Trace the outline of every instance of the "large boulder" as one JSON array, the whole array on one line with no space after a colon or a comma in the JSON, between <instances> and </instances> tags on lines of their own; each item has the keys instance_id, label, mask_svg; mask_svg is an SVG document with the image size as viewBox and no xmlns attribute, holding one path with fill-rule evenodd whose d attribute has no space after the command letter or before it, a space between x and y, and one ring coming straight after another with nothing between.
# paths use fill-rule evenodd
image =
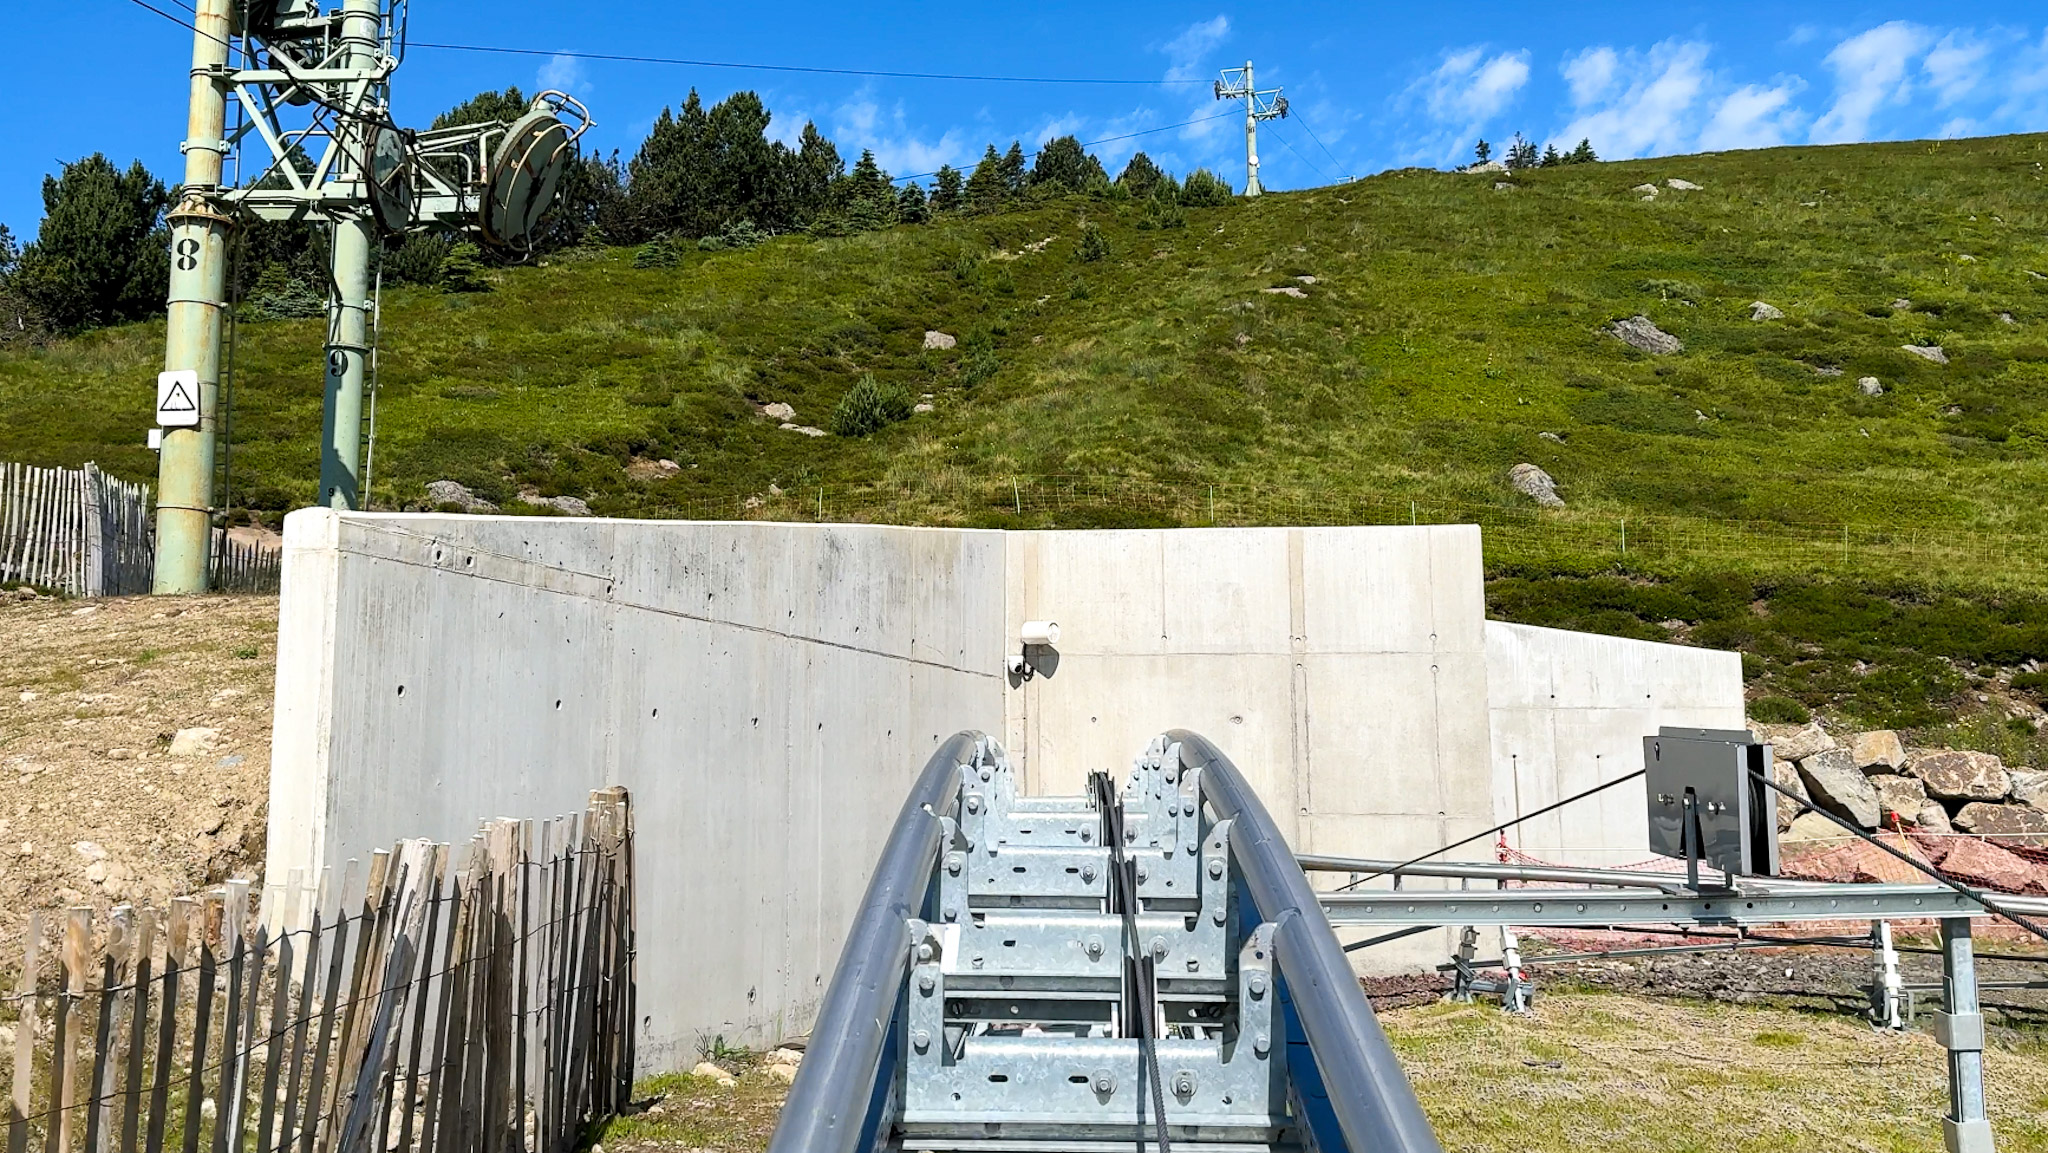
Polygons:
<instances>
[{"instance_id":1,"label":"large boulder","mask_svg":"<svg viewBox=\"0 0 2048 1153\"><path fill-rule=\"evenodd\" d=\"M2048 813L2023 805L2006 805L1983 802L1972 802L1962 805L1955 817L1955 825L1963 830L1983 836L1995 837L2001 845L2048 846Z\"/></svg>"},{"instance_id":2,"label":"large boulder","mask_svg":"<svg viewBox=\"0 0 2048 1153\"><path fill-rule=\"evenodd\" d=\"M1837 747L1837 742L1816 721L1802 726L1780 725L1759 726L1760 732L1773 746L1773 755L1779 761L1794 762Z\"/></svg>"},{"instance_id":3,"label":"large boulder","mask_svg":"<svg viewBox=\"0 0 2048 1153\"><path fill-rule=\"evenodd\" d=\"M1941 749L1917 752L1907 761L1906 773L1922 780L1930 797L1950 802L1999 801L2009 795L2011 785L2008 774L1997 756L1980 752Z\"/></svg>"},{"instance_id":4,"label":"large boulder","mask_svg":"<svg viewBox=\"0 0 2048 1153\"><path fill-rule=\"evenodd\" d=\"M1667 355L1681 352L1684 347L1679 338L1662 330L1646 316L1638 315L1629 318L1612 322L1607 330L1612 336L1641 351L1654 355Z\"/></svg>"},{"instance_id":5,"label":"large boulder","mask_svg":"<svg viewBox=\"0 0 2048 1153\"><path fill-rule=\"evenodd\" d=\"M1905 750L1897 733L1891 729L1856 733L1852 738L1850 748L1859 768L1868 773L1895 773L1904 767L1906 760Z\"/></svg>"},{"instance_id":6,"label":"large boulder","mask_svg":"<svg viewBox=\"0 0 2048 1153\"><path fill-rule=\"evenodd\" d=\"M1780 845L1789 850L1824 848L1841 843L1851 835L1819 813L1807 812L1794 819L1789 828L1780 835ZM1818 877L1810 879L1828 879Z\"/></svg>"},{"instance_id":7,"label":"large boulder","mask_svg":"<svg viewBox=\"0 0 2048 1153\"><path fill-rule=\"evenodd\" d=\"M1929 802L1923 783L1916 778L1887 774L1871 774L1867 777L1877 792L1885 825L1892 826L1894 817L1907 821L1917 822L1920 813Z\"/></svg>"},{"instance_id":8,"label":"large boulder","mask_svg":"<svg viewBox=\"0 0 2048 1153\"><path fill-rule=\"evenodd\" d=\"M1944 835L1954 833L1954 828L1946 809L1940 802L1928 800L1914 818L1918 830L1929 833Z\"/></svg>"},{"instance_id":9,"label":"large boulder","mask_svg":"<svg viewBox=\"0 0 2048 1153\"><path fill-rule=\"evenodd\" d=\"M2048 813L2048 772L2008 769L2013 800Z\"/></svg>"},{"instance_id":10,"label":"large boulder","mask_svg":"<svg viewBox=\"0 0 2048 1153\"><path fill-rule=\"evenodd\" d=\"M1801 802L1810 802L1810 797L1793 761L1773 759L1773 779L1778 786L1797 795L1797 800L1780 793L1773 794L1776 800L1776 819L1779 830L1787 830L1804 810Z\"/></svg>"},{"instance_id":11,"label":"large boulder","mask_svg":"<svg viewBox=\"0 0 2048 1153\"><path fill-rule=\"evenodd\" d=\"M1815 804L1865 829L1876 829L1881 819L1881 807L1877 792L1846 750L1831 749L1797 761L1799 771Z\"/></svg>"},{"instance_id":12,"label":"large boulder","mask_svg":"<svg viewBox=\"0 0 2048 1153\"><path fill-rule=\"evenodd\" d=\"M1534 500L1540 506L1554 508L1564 507L1565 503L1556 492L1554 479L1545 471L1536 465L1528 463L1519 463L1510 470L1510 480L1515 489Z\"/></svg>"}]
</instances>

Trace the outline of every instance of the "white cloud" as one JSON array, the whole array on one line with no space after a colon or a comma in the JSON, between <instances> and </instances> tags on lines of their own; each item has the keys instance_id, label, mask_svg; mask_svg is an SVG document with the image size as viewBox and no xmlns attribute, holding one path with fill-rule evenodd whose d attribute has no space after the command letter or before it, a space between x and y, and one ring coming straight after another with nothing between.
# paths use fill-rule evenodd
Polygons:
<instances>
[{"instance_id":1,"label":"white cloud","mask_svg":"<svg viewBox=\"0 0 2048 1153\"><path fill-rule=\"evenodd\" d=\"M1567 60L1562 69L1575 92L1586 91L1591 99L1578 104L1574 119L1554 138L1563 145L1589 138L1602 157L1621 158L1677 150L1694 120L1692 114L1711 80L1705 64L1710 48L1702 42L1664 41L1644 53L1632 50L1616 53L1609 49L1594 49ZM1603 70L1607 75L1598 85L1582 84L1579 77L1598 77ZM1613 57L1611 62L1587 63L1603 51Z\"/></svg>"},{"instance_id":2,"label":"white cloud","mask_svg":"<svg viewBox=\"0 0 2048 1153\"><path fill-rule=\"evenodd\" d=\"M1620 56L1611 47L1601 47L1585 51L1567 61L1561 70L1568 82L1575 107L1584 107L1594 103L1607 94L1612 85L1620 65Z\"/></svg>"},{"instance_id":3,"label":"white cloud","mask_svg":"<svg viewBox=\"0 0 2048 1153\"><path fill-rule=\"evenodd\" d=\"M1173 86L1170 90L1175 97L1191 93L1195 102L1189 114L1175 119L1196 120L1206 111L1213 111L1211 93L1186 82L1205 79L1211 74L1212 55L1228 37L1231 27L1227 16L1220 14L1211 19L1191 24L1160 47L1170 62L1163 78ZM1200 142L1209 139L1219 127L1220 121L1204 121L1191 125L1178 134L1183 141Z\"/></svg>"},{"instance_id":4,"label":"white cloud","mask_svg":"<svg viewBox=\"0 0 2048 1153\"><path fill-rule=\"evenodd\" d=\"M1790 102L1805 84L1795 77L1774 86L1746 85L1723 98L1710 121L1699 137L1698 147L1707 151L1776 147L1787 142L1802 115Z\"/></svg>"},{"instance_id":5,"label":"white cloud","mask_svg":"<svg viewBox=\"0 0 2048 1153\"><path fill-rule=\"evenodd\" d=\"M1470 127L1501 113L1529 80L1528 52L1504 52L1488 58L1483 48L1471 48L1447 55L1436 70L1420 82L1431 117L1441 123Z\"/></svg>"},{"instance_id":6,"label":"white cloud","mask_svg":"<svg viewBox=\"0 0 2048 1153\"><path fill-rule=\"evenodd\" d=\"M1979 122L1967 117L1958 117L1950 121L1939 130L1938 137L1945 139L1956 139L1976 134L1981 131L1982 126Z\"/></svg>"},{"instance_id":7,"label":"white cloud","mask_svg":"<svg viewBox=\"0 0 2048 1153\"><path fill-rule=\"evenodd\" d=\"M1984 73L1983 65L1993 47L1970 31L1956 30L1950 32L1927 54L1922 67L1930 84L1935 88L1940 107L1948 107L1967 96L1976 88Z\"/></svg>"},{"instance_id":8,"label":"white cloud","mask_svg":"<svg viewBox=\"0 0 2048 1153\"><path fill-rule=\"evenodd\" d=\"M1207 58L1226 38L1230 30L1230 23L1226 15L1219 14L1212 19L1190 25L1178 35L1164 44L1162 50L1172 62L1165 79L1176 81L1200 78L1207 70Z\"/></svg>"},{"instance_id":9,"label":"white cloud","mask_svg":"<svg viewBox=\"0 0 2048 1153\"><path fill-rule=\"evenodd\" d=\"M935 139L923 135L909 124L901 103L885 107L874 99L872 87L865 86L832 111L830 135L850 167L863 149L872 151L881 167L899 178L931 172L946 164L970 164L979 156L960 129L951 127ZM795 121L795 129L800 132L802 121Z\"/></svg>"},{"instance_id":10,"label":"white cloud","mask_svg":"<svg viewBox=\"0 0 2048 1153\"><path fill-rule=\"evenodd\" d=\"M536 85L541 90L557 90L575 95L587 93L588 83L582 61L575 57L556 55L550 57L538 71Z\"/></svg>"},{"instance_id":11,"label":"white cloud","mask_svg":"<svg viewBox=\"0 0 2048 1153\"><path fill-rule=\"evenodd\" d=\"M1928 48L1931 36L1927 30L1905 21L1893 21L1868 30L1838 44L1825 59L1835 74L1837 95L1834 105L1814 123L1810 139L1817 144L1869 139L1873 118L1885 107L1903 103L1910 94L1909 64Z\"/></svg>"}]
</instances>

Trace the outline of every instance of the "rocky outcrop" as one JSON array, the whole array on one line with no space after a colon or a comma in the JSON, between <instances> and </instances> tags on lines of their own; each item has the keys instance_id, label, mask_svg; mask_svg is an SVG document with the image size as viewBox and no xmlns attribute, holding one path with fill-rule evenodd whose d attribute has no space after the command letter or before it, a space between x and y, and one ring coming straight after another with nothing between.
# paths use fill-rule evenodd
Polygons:
<instances>
[{"instance_id":1,"label":"rocky outcrop","mask_svg":"<svg viewBox=\"0 0 2048 1153\"><path fill-rule=\"evenodd\" d=\"M1902 742L1897 733L1891 730L1879 730L1857 733L1852 737L1850 747L1852 755L1860 769L1867 773L1898 773L1906 764L1906 753Z\"/></svg>"},{"instance_id":2,"label":"rocky outcrop","mask_svg":"<svg viewBox=\"0 0 2048 1153\"><path fill-rule=\"evenodd\" d=\"M1949 364L1949 359L1942 347L1937 345L1921 346L1911 345L1902 345L1902 350L1938 365L1945 365Z\"/></svg>"},{"instance_id":3,"label":"rocky outcrop","mask_svg":"<svg viewBox=\"0 0 2048 1153\"><path fill-rule=\"evenodd\" d=\"M1907 822L1917 823L1920 814L1930 802L1922 782L1916 778L1887 774L1873 774L1868 777L1878 796L1884 824L1890 828L1896 819Z\"/></svg>"},{"instance_id":4,"label":"rocky outcrop","mask_svg":"<svg viewBox=\"0 0 2048 1153\"><path fill-rule=\"evenodd\" d=\"M1837 747L1837 741L1815 721L1803 726L1760 726L1763 736L1774 745L1774 758L1781 761L1794 762Z\"/></svg>"},{"instance_id":5,"label":"rocky outcrop","mask_svg":"<svg viewBox=\"0 0 2048 1153\"><path fill-rule=\"evenodd\" d=\"M1881 819L1881 808L1878 794L1868 778L1857 767L1847 750L1831 749L1800 760L1797 765L1813 803L1865 829L1877 829Z\"/></svg>"},{"instance_id":6,"label":"rocky outcrop","mask_svg":"<svg viewBox=\"0 0 2048 1153\"><path fill-rule=\"evenodd\" d=\"M1993 802L2003 800L2010 793L2010 779L1998 757L1986 753L1940 749L1919 751L1909 758L1905 768L1907 774L1918 778L1925 784L1928 795L1934 799L1956 802Z\"/></svg>"},{"instance_id":7,"label":"rocky outcrop","mask_svg":"<svg viewBox=\"0 0 2048 1153\"><path fill-rule=\"evenodd\" d=\"M1750 319L1754 322L1763 322L1783 319L1785 314L1781 310L1766 302L1756 301L1749 306L1751 312Z\"/></svg>"},{"instance_id":8,"label":"rocky outcrop","mask_svg":"<svg viewBox=\"0 0 2048 1153\"><path fill-rule=\"evenodd\" d=\"M1515 489L1534 500L1543 507L1562 508L1566 504L1555 490L1555 481L1550 475L1538 466L1526 462L1515 465L1510 471L1510 480Z\"/></svg>"},{"instance_id":9,"label":"rocky outcrop","mask_svg":"<svg viewBox=\"0 0 2048 1153\"><path fill-rule=\"evenodd\" d=\"M1804 812L1803 803L1810 803L1811 799L1794 761L1773 759L1773 779L1778 786L1796 795L1797 800L1780 793L1775 793L1777 825L1782 830L1789 829L1800 814Z\"/></svg>"},{"instance_id":10,"label":"rocky outcrop","mask_svg":"<svg viewBox=\"0 0 2048 1153\"><path fill-rule=\"evenodd\" d=\"M2029 806L1996 804L1984 802L1970 802L1959 808L1954 820L1956 827L1975 834L1997 838L1999 843L2038 846L2048 845L2048 814Z\"/></svg>"},{"instance_id":11,"label":"rocky outcrop","mask_svg":"<svg viewBox=\"0 0 2048 1153\"><path fill-rule=\"evenodd\" d=\"M1638 315L1613 322L1607 328L1610 335L1639 350L1654 355L1669 355L1683 351L1684 345L1677 337L1662 330L1646 316Z\"/></svg>"},{"instance_id":12,"label":"rocky outcrop","mask_svg":"<svg viewBox=\"0 0 2048 1153\"><path fill-rule=\"evenodd\" d=\"M456 481L443 479L430 482L426 485L427 500L430 509L436 509L446 506L454 506L467 513L497 512L500 508L495 504L479 497L466 486Z\"/></svg>"}]
</instances>

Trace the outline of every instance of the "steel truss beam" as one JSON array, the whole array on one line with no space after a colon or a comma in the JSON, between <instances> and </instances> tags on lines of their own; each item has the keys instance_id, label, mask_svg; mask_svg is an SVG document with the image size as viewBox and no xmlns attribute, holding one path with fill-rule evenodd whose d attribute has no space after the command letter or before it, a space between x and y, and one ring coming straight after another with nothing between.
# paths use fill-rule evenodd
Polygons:
<instances>
[{"instance_id":1,"label":"steel truss beam","mask_svg":"<svg viewBox=\"0 0 2048 1153\"><path fill-rule=\"evenodd\" d=\"M1992 915L1980 905L1944 886L1900 884L1845 884L1786 892L1738 891L1723 893L1649 895L1618 891L1525 889L1435 893L1363 891L1318 894L1332 926L1489 925L1601 927L1639 923L1661 924L1746 925L1785 921L1862 921L1907 918L1970 918Z\"/></svg>"}]
</instances>

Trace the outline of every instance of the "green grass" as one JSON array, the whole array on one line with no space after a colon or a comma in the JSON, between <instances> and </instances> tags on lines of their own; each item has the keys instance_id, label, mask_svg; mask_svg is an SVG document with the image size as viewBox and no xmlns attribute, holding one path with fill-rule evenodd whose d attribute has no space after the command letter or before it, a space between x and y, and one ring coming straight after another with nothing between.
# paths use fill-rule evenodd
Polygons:
<instances>
[{"instance_id":1,"label":"green grass","mask_svg":"<svg viewBox=\"0 0 2048 1153\"><path fill-rule=\"evenodd\" d=\"M742 251L688 252L674 269L634 269L630 250L577 252L502 274L488 295L391 290L383 317L375 501L386 507L422 500L427 480L457 478L503 504L523 485L588 498L599 513L650 517L693 512L701 501L780 489L848 494L891 481L913 494L890 506L899 518L979 524L991 515L985 493L1010 476L1077 475L1256 492L1268 512L1358 498L1516 507L1505 472L1524 459L1550 470L1576 514L1902 525L1990 534L2048 533L2048 279L2047 137L1790 149L1528 171L1497 192L1492 178L1414 171L1186 214L1185 228L1154 229L1141 206L1082 200L843 239L782 238ZM45 350L0 354L0 458L64 465L95 458L124 478L150 480L155 460L141 445L163 328L155 322L92 333ZM320 409L319 321L245 322L236 356L234 504L273 512L308 502L315 486ZM863 438L797 436L756 415L755 404L781 400L818 427L863 373L934 400L938 409ZM1684 354L1650 359L1600 333L1607 321L1641 312L1687 341ZM623 469L634 455L682 462L678 479L635 482ZM1631 186L1670 175L1706 185L1642 203ZM1942 343L1953 360L1945 369L1899 351L1904 343ZM1787 320L1752 324L1746 306L1759 298L1786 310ZM960 335L958 350L923 352L927 327ZM1099 229L1108 255L1082 262L1083 227ZM1308 274L1308 300L1265 294ZM1864 398L1854 381L1880 376L1887 395Z\"/></svg>"}]
</instances>

